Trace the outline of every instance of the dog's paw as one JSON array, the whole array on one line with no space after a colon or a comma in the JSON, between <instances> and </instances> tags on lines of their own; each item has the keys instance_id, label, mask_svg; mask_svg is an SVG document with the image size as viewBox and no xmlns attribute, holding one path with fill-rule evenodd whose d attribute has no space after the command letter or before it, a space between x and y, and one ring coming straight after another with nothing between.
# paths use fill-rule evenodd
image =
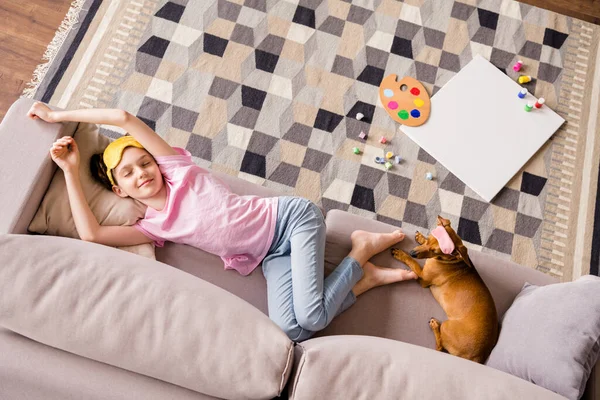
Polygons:
<instances>
[{"instance_id":1,"label":"dog's paw","mask_svg":"<svg viewBox=\"0 0 600 400\"><path fill-rule=\"evenodd\" d=\"M426 241L427 240L425 236L423 235L418 231L417 231L415 235L415 239L418 244L424 244Z\"/></svg>"},{"instance_id":2,"label":"dog's paw","mask_svg":"<svg viewBox=\"0 0 600 400\"><path fill-rule=\"evenodd\" d=\"M437 319L433 318L432 317L429 321L429 325L432 330L437 330L439 329L441 324L440 323Z\"/></svg>"},{"instance_id":3,"label":"dog's paw","mask_svg":"<svg viewBox=\"0 0 600 400\"><path fill-rule=\"evenodd\" d=\"M392 256L396 259L400 261L403 261L410 258L410 256L404 251L400 249L392 248L391 251Z\"/></svg>"}]
</instances>

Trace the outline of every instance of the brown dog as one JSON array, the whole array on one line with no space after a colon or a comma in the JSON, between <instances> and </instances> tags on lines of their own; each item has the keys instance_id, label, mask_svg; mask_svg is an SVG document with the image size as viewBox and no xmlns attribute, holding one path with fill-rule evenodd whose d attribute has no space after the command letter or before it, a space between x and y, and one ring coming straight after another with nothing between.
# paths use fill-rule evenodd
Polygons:
<instances>
[{"instance_id":1,"label":"brown dog","mask_svg":"<svg viewBox=\"0 0 600 400\"><path fill-rule=\"evenodd\" d=\"M498 340L498 319L495 304L489 291L468 257L467 250L462 241L450 226L450 221L438 216L438 226L443 226L454 245L454 249L449 255L443 252L437 239L432 234L427 238L417 231L415 238L419 245L408 254L400 249L392 249L392 255L407 265L419 277L418 282L425 288L429 287L434 297L446 313L448 320L443 323L434 318L428 322L435 336L437 351L445 350L451 354L480 363L484 363ZM410 256L420 259L428 258L423 268Z\"/></svg>"}]
</instances>

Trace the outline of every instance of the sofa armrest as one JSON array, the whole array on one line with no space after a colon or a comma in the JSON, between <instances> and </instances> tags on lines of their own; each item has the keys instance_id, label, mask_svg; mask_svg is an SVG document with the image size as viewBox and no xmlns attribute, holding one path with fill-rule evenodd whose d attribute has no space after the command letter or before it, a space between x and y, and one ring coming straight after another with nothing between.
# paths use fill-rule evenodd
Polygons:
<instances>
[{"instance_id":1,"label":"sofa armrest","mask_svg":"<svg viewBox=\"0 0 600 400\"><path fill-rule=\"evenodd\" d=\"M35 100L24 98L20 98L11 106L0 125L0 185L1 189L0 194L0 233L27 233L27 228L35 213L48 187L56 168L49 155L49 150L56 139L63 136L72 136L78 123L71 122L50 124L41 120L31 120L25 115Z\"/></svg>"},{"instance_id":2,"label":"sofa armrest","mask_svg":"<svg viewBox=\"0 0 600 400\"><path fill-rule=\"evenodd\" d=\"M290 400L335 398L342 399L474 399L523 399L558 400L564 397L529 382L495 369L444 353L405 343L376 337L345 335L311 339L296 346L293 371L289 386Z\"/></svg>"}]
</instances>

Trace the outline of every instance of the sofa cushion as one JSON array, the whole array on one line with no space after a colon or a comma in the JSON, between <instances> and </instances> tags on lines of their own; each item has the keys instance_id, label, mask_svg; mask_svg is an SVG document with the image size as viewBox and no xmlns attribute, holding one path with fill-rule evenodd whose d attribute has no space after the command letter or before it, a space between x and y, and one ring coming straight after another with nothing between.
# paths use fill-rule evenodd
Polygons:
<instances>
[{"instance_id":1,"label":"sofa cushion","mask_svg":"<svg viewBox=\"0 0 600 400\"><path fill-rule=\"evenodd\" d=\"M59 237L23 235L0 235L0 326L47 345L213 396L223 398L268 399L278 395L288 379L293 355L293 342L264 314L236 296L198 278L159 262L143 258L102 245Z\"/></svg>"},{"instance_id":2,"label":"sofa cushion","mask_svg":"<svg viewBox=\"0 0 600 400\"><path fill-rule=\"evenodd\" d=\"M416 281L405 281L376 288L361 295L353 306L333 320L331 324L317 335L338 335L342 334L367 335L385 337L435 349L434 336L428 324L429 319L433 317L443 321L447 319L446 315L432 295L430 290L422 288ZM494 299L498 314L503 315L519 292L526 281L541 285L558 282L554 278L535 270L477 251L469 250L469 255L478 272L488 287ZM347 255L351 248L350 234L357 228L374 232L391 232L398 227L338 210L332 210L327 213L327 244L325 250L325 260L329 270L336 265ZM407 268L404 264L394 259L389 251L384 251L370 260L375 264L387 267ZM414 239L414 231L405 229L406 238L396 246L408 252L417 245ZM423 265L426 260L416 260ZM429 232L423 229L422 234Z\"/></svg>"},{"instance_id":3,"label":"sofa cushion","mask_svg":"<svg viewBox=\"0 0 600 400\"><path fill-rule=\"evenodd\" d=\"M65 400L69 399L84 400L163 400L167 399L186 400L216 400L213 397L156 379L73 354L38 342L4 328L0 327L0 391L2 400Z\"/></svg>"},{"instance_id":4,"label":"sofa cushion","mask_svg":"<svg viewBox=\"0 0 600 400\"><path fill-rule=\"evenodd\" d=\"M541 399L546 400L563 398L545 389L500 371L448 354L393 340L364 336L335 336L312 339L297 345L294 370L290 384L290 398L295 400L330 399L481 399Z\"/></svg>"},{"instance_id":5,"label":"sofa cushion","mask_svg":"<svg viewBox=\"0 0 600 400\"><path fill-rule=\"evenodd\" d=\"M262 272L262 268L257 268L245 277L234 270L226 270L220 257L188 245L166 242L164 247L156 247L156 259L171 266L175 267L222 288L227 291L241 298L268 315L267 292L266 281Z\"/></svg>"},{"instance_id":6,"label":"sofa cushion","mask_svg":"<svg viewBox=\"0 0 600 400\"><path fill-rule=\"evenodd\" d=\"M80 165L79 174L83 192L94 215L101 225L133 225L139 218L143 218L146 208L144 204L130 198L122 198L105 188L93 179L90 170L90 160L92 155L103 152L111 139L99 133L97 124L79 123L73 136L79 148L80 154ZM79 238L71 212L63 171L58 168L42 201L29 227L29 231L43 234L75 238ZM154 243L148 243L135 246L125 246L119 248L154 259Z\"/></svg>"},{"instance_id":7,"label":"sofa cushion","mask_svg":"<svg viewBox=\"0 0 600 400\"><path fill-rule=\"evenodd\" d=\"M555 284L542 287L526 284L502 320L499 339L486 364L549 389L571 399L577 399L582 396L591 371L598 359L600 351L600 278L596 276L586 275L573 282Z\"/></svg>"}]
</instances>

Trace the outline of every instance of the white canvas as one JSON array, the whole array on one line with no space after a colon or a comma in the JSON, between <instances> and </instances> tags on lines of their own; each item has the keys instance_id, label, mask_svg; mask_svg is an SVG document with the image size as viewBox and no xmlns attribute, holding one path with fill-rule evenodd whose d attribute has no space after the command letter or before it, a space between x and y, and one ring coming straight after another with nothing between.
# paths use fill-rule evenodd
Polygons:
<instances>
[{"instance_id":1,"label":"white canvas","mask_svg":"<svg viewBox=\"0 0 600 400\"><path fill-rule=\"evenodd\" d=\"M404 133L480 196L488 202L496 195L563 123L564 119L545 105L541 108L526 112L524 108L528 101L534 102L538 99L529 93L524 99L519 99L518 94L522 87L481 56L477 56L431 98L431 113L427 123L417 127L400 126L400 130Z\"/></svg>"}]
</instances>

